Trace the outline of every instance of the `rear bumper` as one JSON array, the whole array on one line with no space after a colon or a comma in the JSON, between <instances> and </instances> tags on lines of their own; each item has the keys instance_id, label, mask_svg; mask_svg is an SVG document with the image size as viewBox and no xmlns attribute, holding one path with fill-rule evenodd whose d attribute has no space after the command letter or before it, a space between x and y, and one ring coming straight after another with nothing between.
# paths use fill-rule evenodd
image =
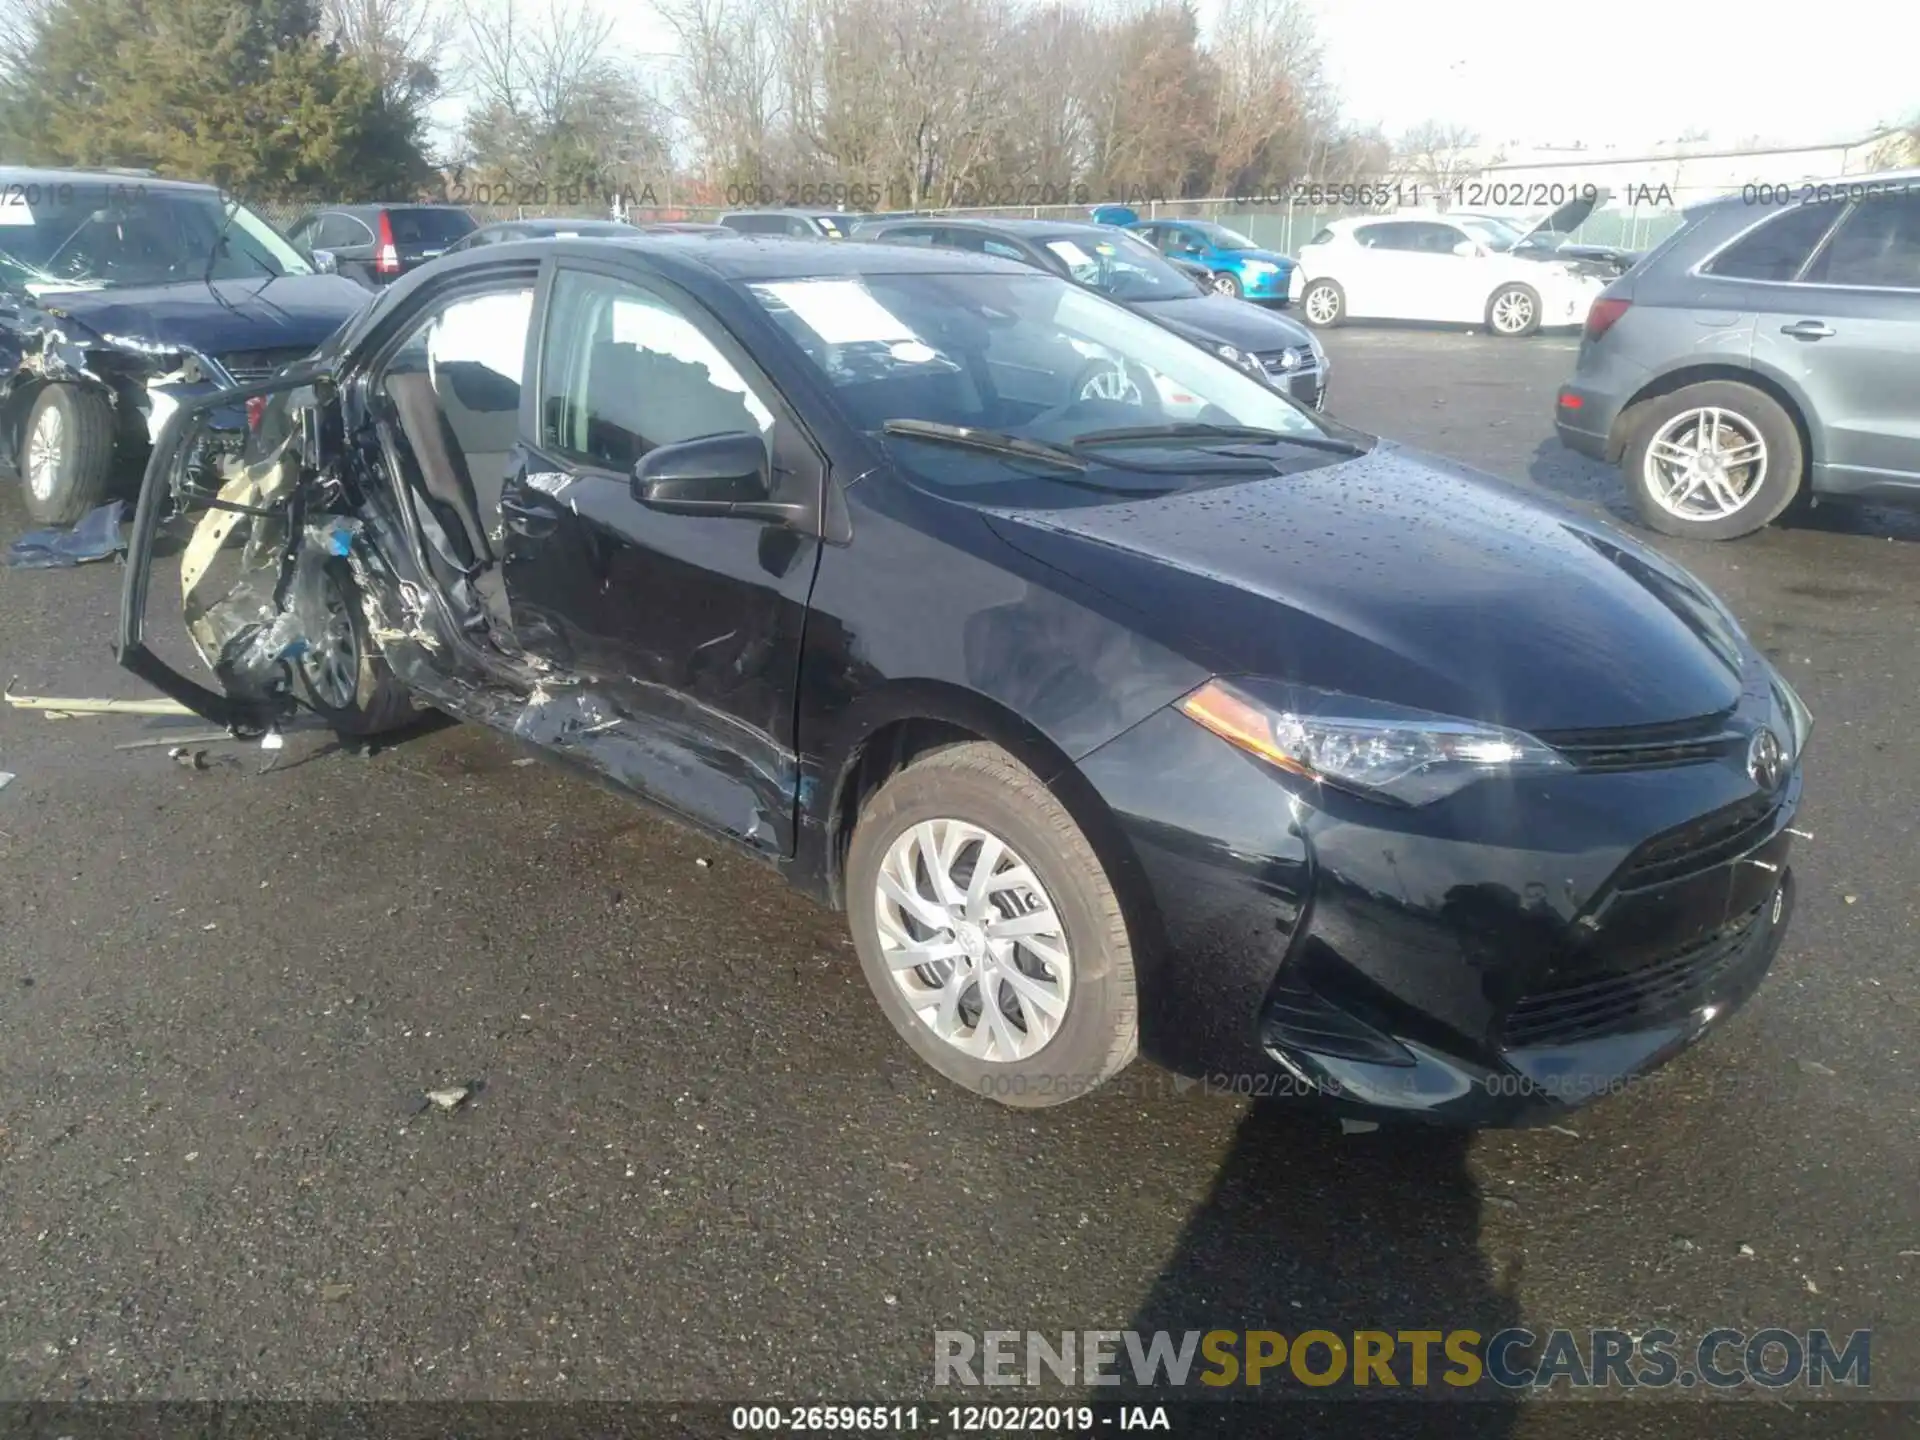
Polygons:
<instances>
[{"instance_id":1,"label":"rear bumper","mask_svg":"<svg viewBox=\"0 0 1920 1440\"><path fill-rule=\"evenodd\" d=\"M1603 462L1611 462L1615 457L1610 451L1610 419L1600 419L1605 413L1605 406L1570 383L1561 387L1557 395L1554 416L1555 430L1563 445L1575 452Z\"/></svg>"}]
</instances>

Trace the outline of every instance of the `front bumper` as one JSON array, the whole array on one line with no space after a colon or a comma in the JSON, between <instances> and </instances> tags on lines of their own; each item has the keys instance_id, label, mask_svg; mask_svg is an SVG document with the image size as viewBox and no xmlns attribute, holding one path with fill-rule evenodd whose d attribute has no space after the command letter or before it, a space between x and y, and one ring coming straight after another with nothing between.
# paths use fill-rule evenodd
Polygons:
<instances>
[{"instance_id":1,"label":"front bumper","mask_svg":"<svg viewBox=\"0 0 1920 1440\"><path fill-rule=\"evenodd\" d=\"M1243 297L1251 300L1274 301L1286 301L1289 297L1290 277L1298 267L1290 267L1283 270L1254 274L1239 272L1236 277L1241 284Z\"/></svg>"},{"instance_id":2,"label":"front bumper","mask_svg":"<svg viewBox=\"0 0 1920 1440\"><path fill-rule=\"evenodd\" d=\"M1172 710L1155 716L1080 762L1129 841L1157 934L1139 950L1143 1051L1171 1069L1241 1093L1307 1095L1350 1115L1414 1117L1467 1126L1535 1124L1628 1087L1721 1024L1762 982L1792 912L1789 829L1801 790L1797 768L1777 792L1761 796L1736 757L1641 771L1576 771L1515 786L1486 782L1432 806L1400 810L1318 789L1241 753Z\"/></svg>"}]
</instances>

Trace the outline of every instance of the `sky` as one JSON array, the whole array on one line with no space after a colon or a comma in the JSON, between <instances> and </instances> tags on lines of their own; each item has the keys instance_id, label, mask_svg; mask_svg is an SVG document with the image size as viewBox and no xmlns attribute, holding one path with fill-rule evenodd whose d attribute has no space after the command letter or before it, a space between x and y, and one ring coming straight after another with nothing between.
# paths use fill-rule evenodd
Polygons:
<instances>
[{"instance_id":1,"label":"sky","mask_svg":"<svg viewBox=\"0 0 1920 1440\"><path fill-rule=\"evenodd\" d=\"M1636 148L1703 127L1713 140L1735 143L1757 134L1786 145L1857 137L1920 112L1920 4L1913 0L1821 0L1817 6L1739 3L1733 0L1314 0L1331 77L1350 119L1379 123L1392 136L1430 117L1463 124L1488 141Z\"/></svg>"},{"instance_id":2,"label":"sky","mask_svg":"<svg viewBox=\"0 0 1920 1440\"><path fill-rule=\"evenodd\" d=\"M1920 0L1822 0L1814 7L1720 0L1302 0L1315 10L1328 68L1350 120L1378 124L1392 137L1429 118L1464 125L1490 143L1567 144L1634 149L1705 128L1712 140L1733 144L1755 135L1786 145L1857 138L1920 113ZM657 58L675 42L645 0L593 0L616 18L616 42L629 56ZM452 100L435 109L437 122L455 124L463 104ZM1219 0L1195 0L1204 25Z\"/></svg>"}]
</instances>

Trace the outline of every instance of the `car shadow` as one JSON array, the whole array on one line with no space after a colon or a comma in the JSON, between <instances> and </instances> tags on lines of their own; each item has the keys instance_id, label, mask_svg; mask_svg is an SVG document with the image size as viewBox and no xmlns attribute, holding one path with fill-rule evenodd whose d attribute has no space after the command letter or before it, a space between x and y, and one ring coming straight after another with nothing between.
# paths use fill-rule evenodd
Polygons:
<instances>
[{"instance_id":1,"label":"car shadow","mask_svg":"<svg viewBox=\"0 0 1920 1440\"><path fill-rule=\"evenodd\" d=\"M1200 1356L1184 1387L1139 1384L1122 1348L1119 1385L1087 1386L1088 1400L1129 1405L1182 1404L1181 1434L1307 1434L1397 1433L1382 1420L1434 1418L1434 1403L1447 1406L1452 1432L1488 1438L1513 1434L1515 1398L1484 1380L1472 1387L1445 1384L1450 1364L1435 1343L1425 1389L1410 1387L1409 1347L1396 1342L1392 1364L1402 1388L1352 1385L1350 1362L1355 1331L1476 1331L1484 1339L1520 1321L1517 1255L1496 1265L1480 1252L1482 1196L1466 1165L1471 1132L1406 1124L1350 1135L1322 1115L1278 1101L1255 1103L1243 1118L1206 1198L1193 1215L1129 1324L1145 1346L1162 1330L1177 1348L1185 1332L1272 1330L1291 1338L1317 1329L1344 1338L1350 1367L1336 1384L1308 1388L1283 1363L1264 1373L1259 1384L1200 1385L1198 1376L1221 1369ZM1310 1374L1329 1367L1329 1351L1310 1346ZM1355 1409L1369 1400L1430 1402ZM1232 1351L1244 1359L1246 1342L1237 1339Z\"/></svg>"}]
</instances>

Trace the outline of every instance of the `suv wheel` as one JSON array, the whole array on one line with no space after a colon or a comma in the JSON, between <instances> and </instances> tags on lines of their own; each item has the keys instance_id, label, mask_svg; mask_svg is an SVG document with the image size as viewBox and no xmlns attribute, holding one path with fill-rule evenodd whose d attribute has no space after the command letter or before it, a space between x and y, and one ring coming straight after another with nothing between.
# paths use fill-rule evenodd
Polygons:
<instances>
[{"instance_id":1,"label":"suv wheel","mask_svg":"<svg viewBox=\"0 0 1920 1440\"><path fill-rule=\"evenodd\" d=\"M863 808L850 846L846 870L849 920L866 979L889 1022L921 1058L948 1079L1007 1105L1032 1108L1059 1104L1094 1089L1126 1065L1138 1051L1135 975L1126 921L1103 867L1072 817L1039 779L996 745L976 741L936 751L893 775Z\"/></svg>"},{"instance_id":2,"label":"suv wheel","mask_svg":"<svg viewBox=\"0 0 1920 1440\"><path fill-rule=\"evenodd\" d=\"M1646 403L1623 454L1623 470L1645 524L1665 534L1705 539L1732 539L1760 530L1786 510L1801 487L1805 458L1798 431L1790 415L1766 393L1736 381L1709 381L1684 388Z\"/></svg>"}]
</instances>

